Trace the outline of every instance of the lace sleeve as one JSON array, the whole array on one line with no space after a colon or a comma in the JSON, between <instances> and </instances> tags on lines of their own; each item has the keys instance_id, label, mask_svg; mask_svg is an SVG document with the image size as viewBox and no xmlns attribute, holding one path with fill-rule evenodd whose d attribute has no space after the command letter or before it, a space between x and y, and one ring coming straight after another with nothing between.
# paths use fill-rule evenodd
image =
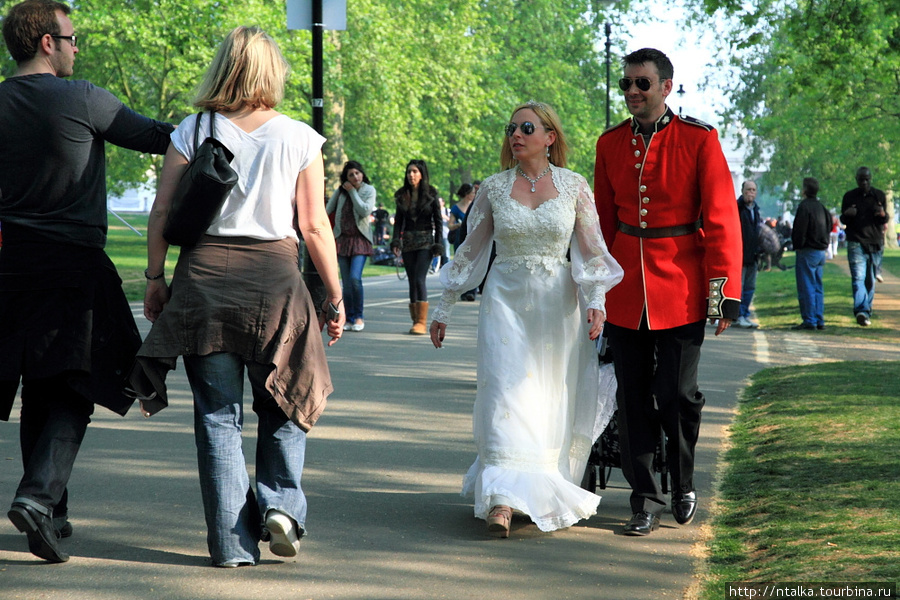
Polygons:
<instances>
[{"instance_id":1,"label":"lace sleeve","mask_svg":"<svg viewBox=\"0 0 900 600\"><path fill-rule=\"evenodd\" d=\"M489 197L490 183L487 179L480 188L466 218L467 236L465 240L457 249L453 259L440 270L440 280L444 289L440 302L433 312L432 319L442 323L448 323L452 307L458 300L461 294L478 286L487 272L493 243L494 224L491 202Z\"/></svg>"},{"instance_id":2,"label":"lace sleeve","mask_svg":"<svg viewBox=\"0 0 900 600\"><path fill-rule=\"evenodd\" d=\"M592 193L585 180L579 176L580 180L576 202L576 217L571 250L572 274L575 281L581 288L587 301L587 307L605 311L605 293L623 279L623 270L608 250L600 228L598 215Z\"/></svg>"}]
</instances>

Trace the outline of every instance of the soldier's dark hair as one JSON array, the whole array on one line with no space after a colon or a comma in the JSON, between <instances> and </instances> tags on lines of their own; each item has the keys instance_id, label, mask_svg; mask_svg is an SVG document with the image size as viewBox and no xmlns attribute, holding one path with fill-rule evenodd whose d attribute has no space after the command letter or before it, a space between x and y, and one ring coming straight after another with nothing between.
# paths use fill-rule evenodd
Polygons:
<instances>
[{"instance_id":1,"label":"soldier's dark hair","mask_svg":"<svg viewBox=\"0 0 900 600\"><path fill-rule=\"evenodd\" d=\"M624 68L630 65L640 65L646 63L653 63L656 67L661 79L672 79L674 75L674 68L669 58L662 52L653 48L643 48L626 55L622 60Z\"/></svg>"}]
</instances>

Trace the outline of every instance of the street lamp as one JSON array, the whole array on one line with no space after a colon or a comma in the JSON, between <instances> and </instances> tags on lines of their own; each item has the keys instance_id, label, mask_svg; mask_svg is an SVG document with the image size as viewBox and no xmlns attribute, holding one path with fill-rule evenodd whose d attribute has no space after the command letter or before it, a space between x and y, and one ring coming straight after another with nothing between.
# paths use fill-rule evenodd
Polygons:
<instances>
[{"instance_id":1,"label":"street lamp","mask_svg":"<svg viewBox=\"0 0 900 600\"><path fill-rule=\"evenodd\" d=\"M679 98L679 116L682 116L682 108L681 104L683 100L683 97L686 92L684 88L683 84L679 84L679 89L675 92L678 94Z\"/></svg>"},{"instance_id":2,"label":"street lamp","mask_svg":"<svg viewBox=\"0 0 900 600\"><path fill-rule=\"evenodd\" d=\"M611 57L611 24L606 21L605 26L606 43L605 41L606 55L606 129L610 128L610 79Z\"/></svg>"},{"instance_id":3,"label":"street lamp","mask_svg":"<svg viewBox=\"0 0 900 600\"><path fill-rule=\"evenodd\" d=\"M607 20L604 29L605 33L606 67L606 128L610 128L610 80L611 58L611 35L612 29L608 15L604 13ZM608 10L615 4L616 0L599 0L598 4L602 5Z\"/></svg>"}]
</instances>

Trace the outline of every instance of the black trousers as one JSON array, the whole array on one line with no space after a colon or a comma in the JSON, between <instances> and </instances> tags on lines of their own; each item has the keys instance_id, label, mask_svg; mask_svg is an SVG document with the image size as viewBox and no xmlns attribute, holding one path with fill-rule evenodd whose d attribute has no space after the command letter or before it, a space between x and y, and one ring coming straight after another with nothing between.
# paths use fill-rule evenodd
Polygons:
<instances>
[{"instance_id":1,"label":"black trousers","mask_svg":"<svg viewBox=\"0 0 900 600\"><path fill-rule=\"evenodd\" d=\"M409 297L411 303L428 301L426 286L426 280L433 256L430 248L417 250L408 252L403 252L402 255L407 276L409 288Z\"/></svg>"},{"instance_id":2,"label":"black trousers","mask_svg":"<svg viewBox=\"0 0 900 600\"><path fill-rule=\"evenodd\" d=\"M22 390L22 407L20 423L20 440L24 472L13 501L24 501L49 516L66 516L68 511L66 487L95 405L72 390L67 384L65 375L51 379L24 382Z\"/></svg>"},{"instance_id":3,"label":"black trousers","mask_svg":"<svg viewBox=\"0 0 900 600\"><path fill-rule=\"evenodd\" d=\"M618 388L619 430L623 473L632 488L631 507L633 512L645 511L660 515L666 504L659 482L653 471L653 458L662 427L668 439L667 458L673 493L693 491L694 456L699 433L701 413L705 400L698 388L697 379L701 347L705 332L705 321L663 330L649 330L644 319L639 331L607 324L607 332L615 366Z\"/></svg>"}]
</instances>

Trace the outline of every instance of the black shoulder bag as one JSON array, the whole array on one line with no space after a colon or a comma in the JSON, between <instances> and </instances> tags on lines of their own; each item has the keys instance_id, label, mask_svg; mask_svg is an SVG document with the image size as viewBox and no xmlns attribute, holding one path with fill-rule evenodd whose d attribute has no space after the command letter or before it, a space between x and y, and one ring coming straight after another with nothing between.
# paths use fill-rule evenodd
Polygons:
<instances>
[{"instance_id":1,"label":"black shoulder bag","mask_svg":"<svg viewBox=\"0 0 900 600\"><path fill-rule=\"evenodd\" d=\"M218 215L225 200L238 181L238 174L230 167L230 162L233 158L233 153L219 141L215 137L214 127L215 111L210 111L210 135L198 147L200 124L202 112L197 115L194 133L194 155L181 178L173 196L163 236L171 245L192 246L196 244Z\"/></svg>"}]
</instances>

